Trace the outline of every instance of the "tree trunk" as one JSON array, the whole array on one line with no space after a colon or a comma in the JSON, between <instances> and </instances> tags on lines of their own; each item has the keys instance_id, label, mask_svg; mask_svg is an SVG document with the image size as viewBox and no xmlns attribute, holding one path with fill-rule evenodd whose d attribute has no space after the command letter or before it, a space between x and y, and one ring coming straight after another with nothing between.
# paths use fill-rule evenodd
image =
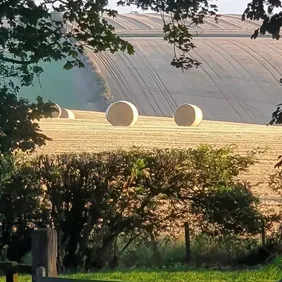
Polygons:
<instances>
[{"instance_id":1,"label":"tree trunk","mask_svg":"<svg viewBox=\"0 0 282 282\"><path fill-rule=\"evenodd\" d=\"M152 232L149 232L149 238L150 236L153 252L153 262L155 265L160 264L162 260L161 253L159 249L159 245L157 241L157 240Z\"/></svg>"}]
</instances>

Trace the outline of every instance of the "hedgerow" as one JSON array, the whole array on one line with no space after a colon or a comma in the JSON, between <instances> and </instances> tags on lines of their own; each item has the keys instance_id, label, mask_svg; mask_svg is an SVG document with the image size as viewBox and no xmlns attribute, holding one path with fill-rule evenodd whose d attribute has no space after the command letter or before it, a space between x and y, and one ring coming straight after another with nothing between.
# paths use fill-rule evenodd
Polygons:
<instances>
[{"instance_id":1,"label":"hedgerow","mask_svg":"<svg viewBox=\"0 0 282 282\"><path fill-rule=\"evenodd\" d=\"M189 221L191 232L199 231L209 235L224 236L242 236L258 234L262 217L258 210L258 200L252 193L248 185L240 179L240 173L245 171L255 163L256 152L251 152L244 156L236 154L233 147L216 148L211 146L201 146L195 149L155 149L149 150L134 148L128 151L120 150L108 152L85 154L41 155L31 159L17 157L15 168L7 181L3 182L0 199L0 212L4 217L0 242L9 246L8 255L10 259L19 260L30 248L30 233L35 227L48 227L57 229L59 241L59 266L71 268L103 268L107 265L111 267L117 266L121 255L135 239L142 236L154 243L160 234L170 234L172 237L185 221Z\"/></svg>"}]
</instances>

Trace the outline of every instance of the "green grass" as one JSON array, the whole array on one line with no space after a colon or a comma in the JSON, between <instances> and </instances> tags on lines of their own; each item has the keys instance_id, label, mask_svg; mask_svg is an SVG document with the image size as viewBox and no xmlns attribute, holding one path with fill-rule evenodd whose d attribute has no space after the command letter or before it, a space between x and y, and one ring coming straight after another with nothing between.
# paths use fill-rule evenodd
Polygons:
<instances>
[{"instance_id":1,"label":"green grass","mask_svg":"<svg viewBox=\"0 0 282 282\"><path fill-rule=\"evenodd\" d=\"M273 265L256 270L232 271L221 271L201 269L188 269L183 267L179 269L147 270L139 270L123 271L107 272L80 274L65 275L65 277L76 279L87 279L92 280L96 279L103 280L116 280L140 282L154 282L152 281L164 282L168 281L175 282L193 281L194 282L222 282L226 281L247 282L256 282L279 281L282 277L282 269L275 264ZM19 280L21 282L31 282L30 276L21 276ZM4 281L4 277L0 278L0 282Z\"/></svg>"},{"instance_id":2,"label":"green grass","mask_svg":"<svg viewBox=\"0 0 282 282\"><path fill-rule=\"evenodd\" d=\"M168 271L164 270L160 271L138 271L138 270L127 272L119 272L92 274L79 274L71 276L72 278L81 279L119 279L125 281L130 281L151 282L155 281L162 282L168 281L175 282L182 282L186 281L201 282L199 281L208 282L220 282L227 281L248 282L255 281L253 282L266 281L279 281L280 278L282 278L282 274L281 270L267 270L226 272L203 270L192 270L180 271L174 270Z\"/></svg>"},{"instance_id":3,"label":"green grass","mask_svg":"<svg viewBox=\"0 0 282 282\"><path fill-rule=\"evenodd\" d=\"M118 271L107 271L96 273L81 273L64 275L64 277L76 279L96 280L116 280L138 282L168 282L166 281L179 282L189 281L198 282L221 282L225 281L248 282L268 282L279 281L282 277L282 257L277 259L270 265L263 267L258 267L247 270L237 270L239 266L228 266L228 263L224 263L227 258L226 250L215 242L213 242L202 236L194 240L192 248L193 260L194 268L183 264L183 259L185 247L181 241L165 243L166 240L160 241L160 250L162 259L160 268L159 266L152 267L154 264L152 257L153 253L151 248L141 242L132 245L130 249L125 253L120 262ZM31 264L31 259L30 254L25 257L24 263ZM21 277L20 282L31 282L29 277ZM242 246L238 247L240 252L248 247L246 241ZM4 281L0 279L0 282Z\"/></svg>"},{"instance_id":4,"label":"green grass","mask_svg":"<svg viewBox=\"0 0 282 282\"><path fill-rule=\"evenodd\" d=\"M191 259L192 265L199 266L205 265L206 266L228 266L233 265L240 259L248 255L253 251L257 251L260 243L255 239L248 239L236 241L237 240L230 241L230 240L219 242L212 237L201 235L197 235L191 242ZM152 245L141 238L135 242L124 252L120 258L119 265L121 269L144 268L149 268L153 266L173 266L183 264L185 260L185 251L186 249L184 239L180 234L179 238L171 240L171 239L165 237L158 240L158 245L160 256L155 257Z\"/></svg>"}]
</instances>

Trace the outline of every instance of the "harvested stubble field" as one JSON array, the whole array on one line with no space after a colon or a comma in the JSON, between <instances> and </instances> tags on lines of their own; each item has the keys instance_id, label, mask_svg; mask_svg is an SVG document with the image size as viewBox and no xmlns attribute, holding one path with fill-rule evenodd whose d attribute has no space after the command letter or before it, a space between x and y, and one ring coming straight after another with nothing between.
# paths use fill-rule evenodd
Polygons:
<instances>
[{"instance_id":1,"label":"harvested stubble field","mask_svg":"<svg viewBox=\"0 0 282 282\"><path fill-rule=\"evenodd\" d=\"M104 113L80 111L74 111L76 118L75 120L61 119L45 120L41 121L40 125L44 133L53 139L46 146L39 150L39 152L48 153L93 152L117 149L120 148L127 149L135 146L147 148L184 148L193 147L203 144L212 144L220 147L230 144L236 145L238 152L243 154L257 147L264 148L268 147L265 153L259 155L259 163L248 171L243 177L253 184L260 182L259 186L253 188L254 192L263 197L273 196L268 187L269 174L273 172L277 157L282 153L282 127L269 127L265 126L223 122L204 121L198 128L189 128L177 127L172 118L150 117L140 117L137 123L134 127L112 127L106 120Z\"/></svg>"}]
</instances>

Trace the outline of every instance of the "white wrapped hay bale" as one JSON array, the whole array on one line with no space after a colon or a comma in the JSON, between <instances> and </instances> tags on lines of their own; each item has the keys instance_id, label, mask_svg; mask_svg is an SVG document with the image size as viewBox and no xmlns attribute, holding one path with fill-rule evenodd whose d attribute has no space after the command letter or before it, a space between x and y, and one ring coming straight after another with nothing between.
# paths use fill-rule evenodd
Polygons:
<instances>
[{"instance_id":1,"label":"white wrapped hay bale","mask_svg":"<svg viewBox=\"0 0 282 282\"><path fill-rule=\"evenodd\" d=\"M60 117L62 113L62 109L61 108L58 104L54 104L52 107L56 109L56 111L53 111L52 114L52 118L60 118Z\"/></svg>"},{"instance_id":2,"label":"white wrapped hay bale","mask_svg":"<svg viewBox=\"0 0 282 282\"><path fill-rule=\"evenodd\" d=\"M70 110L62 108L62 112L60 118L75 119L75 114Z\"/></svg>"},{"instance_id":3,"label":"white wrapped hay bale","mask_svg":"<svg viewBox=\"0 0 282 282\"><path fill-rule=\"evenodd\" d=\"M107 108L106 113L106 117L109 123L113 125L114 126L130 126L134 125L137 121L139 116L137 108L132 103L125 101L119 101L112 104Z\"/></svg>"},{"instance_id":4,"label":"white wrapped hay bale","mask_svg":"<svg viewBox=\"0 0 282 282\"><path fill-rule=\"evenodd\" d=\"M182 104L182 105L178 107L174 115L174 119L175 123L179 126L185 126L198 127L202 121L203 119L203 114L202 110L198 107L194 105L188 104Z\"/></svg>"}]
</instances>

